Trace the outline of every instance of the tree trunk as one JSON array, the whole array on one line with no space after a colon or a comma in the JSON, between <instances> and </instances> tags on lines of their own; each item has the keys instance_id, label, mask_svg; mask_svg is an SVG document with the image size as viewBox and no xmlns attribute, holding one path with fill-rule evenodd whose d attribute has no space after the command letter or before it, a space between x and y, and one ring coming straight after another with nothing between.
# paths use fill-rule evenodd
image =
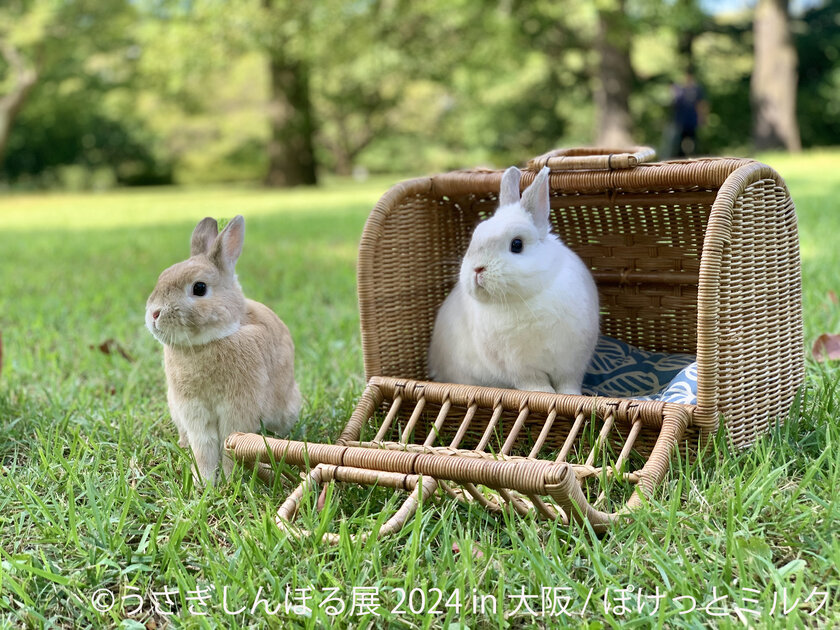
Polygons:
<instances>
[{"instance_id":1,"label":"tree trunk","mask_svg":"<svg viewBox=\"0 0 840 630\"><path fill-rule=\"evenodd\" d=\"M337 175L344 176L348 176L352 174L354 156L349 148L350 142L349 134L346 127L346 122L342 113L337 112L333 112L333 123L335 124L337 132L334 142L330 142L329 150L334 160L334 170Z\"/></svg>"},{"instance_id":2,"label":"tree trunk","mask_svg":"<svg viewBox=\"0 0 840 630\"><path fill-rule=\"evenodd\" d=\"M757 150L780 149L798 152L801 148L799 129L796 117L797 68L798 60L790 31L787 0L760 0L755 10L754 29L754 67L751 79L751 99L753 114L753 140Z\"/></svg>"},{"instance_id":3,"label":"tree trunk","mask_svg":"<svg viewBox=\"0 0 840 630\"><path fill-rule=\"evenodd\" d=\"M14 76L14 81L8 94L0 96L0 166L2 164L8 139L14 120L37 81L38 74L34 69L27 67L17 49L6 41L0 41L0 52Z\"/></svg>"},{"instance_id":4,"label":"tree trunk","mask_svg":"<svg viewBox=\"0 0 840 630\"><path fill-rule=\"evenodd\" d=\"M309 84L308 69L303 62L285 60L274 54L269 62L271 93L269 112L271 135L268 145L269 168L265 181L267 185L279 187L317 184L317 177L313 143L314 129Z\"/></svg>"},{"instance_id":5,"label":"tree trunk","mask_svg":"<svg viewBox=\"0 0 840 630\"><path fill-rule=\"evenodd\" d=\"M616 0L610 8L598 10L598 32L596 42L596 48L598 55L598 72L595 89L596 121L596 141L599 146L621 148L633 146L632 121L629 109L629 98L632 86L633 74L630 60L631 34L624 11L624 0Z\"/></svg>"},{"instance_id":6,"label":"tree trunk","mask_svg":"<svg viewBox=\"0 0 840 630\"><path fill-rule=\"evenodd\" d=\"M705 22L705 16L699 5L700 0L676 0L672 10L674 24L677 34L677 50L680 61L684 64L682 70L696 74L696 67L694 53L694 40L707 29Z\"/></svg>"},{"instance_id":7,"label":"tree trunk","mask_svg":"<svg viewBox=\"0 0 840 630\"><path fill-rule=\"evenodd\" d=\"M334 167L336 175L343 176L351 176L353 169L353 163L348 153L339 148L335 151L334 155L335 163Z\"/></svg>"}]
</instances>

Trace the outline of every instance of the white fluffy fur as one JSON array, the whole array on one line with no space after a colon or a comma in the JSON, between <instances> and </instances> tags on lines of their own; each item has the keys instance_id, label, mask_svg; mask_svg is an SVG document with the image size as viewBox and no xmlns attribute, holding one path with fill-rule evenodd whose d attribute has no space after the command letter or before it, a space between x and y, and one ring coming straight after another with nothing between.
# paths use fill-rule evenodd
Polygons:
<instances>
[{"instance_id":1,"label":"white fluffy fur","mask_svg":"<svg viewBox=\"0 0 840 630\"><path fill-rule=\"evenodd\" d=\"M544 168L519 200L520 171L512 166L504 173L500 193L500 206L494 216L478 225L462 262L459 280L438 311L429 352L429 365L432 378L438 381L580 395L583 376L593 354L599 331L598 293L592 275L580 258L550 232L548 170ZM519 254L511 252L511 241L516 238L523 240L523 250Z\"/></svg>"}]
</instances>

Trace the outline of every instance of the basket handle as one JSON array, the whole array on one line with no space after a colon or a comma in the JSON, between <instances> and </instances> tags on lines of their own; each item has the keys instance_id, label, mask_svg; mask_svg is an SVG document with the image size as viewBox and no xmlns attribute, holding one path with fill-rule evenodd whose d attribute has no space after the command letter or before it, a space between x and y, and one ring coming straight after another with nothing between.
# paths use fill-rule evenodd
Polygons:
<instances>
[{"instance_id":1,"label":"basket handle","mask_svg":"<svg viewBox=\"0 0 840 630\"><path fill-rule=\"evenodd\" d=\"M597 147L589 147L557 149L530 160L527 165L527 170L538 171L547 166L553 171L586 170L620 170L633 168L642 163L654 161L656 154L652 147L638 146L624 149Z\"/></svg>"}]
</instances>

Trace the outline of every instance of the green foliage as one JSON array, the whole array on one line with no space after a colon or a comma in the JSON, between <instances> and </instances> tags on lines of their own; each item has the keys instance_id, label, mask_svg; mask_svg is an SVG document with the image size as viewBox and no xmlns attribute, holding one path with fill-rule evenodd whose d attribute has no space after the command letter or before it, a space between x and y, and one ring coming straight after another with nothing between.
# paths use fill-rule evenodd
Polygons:
<instances>
[{"instance_id":1,"label":"green foliage","mask_svg":"<svg viewBox=\"0 0 840 630\"><path fill-rule=\"evenodd\" d=\"M840 135L840 32L838 21L840 14L840 0L829 0L822 6L818 6L806 12L802 17L796 32L796 44L799 56L798 118L803 146L823 146L836 144Z\"/></svg>"},{"instance_id":2,"label":"green foliage","mask_svg":"<svg viewBox=\"0 0 840 630\"><path fill-rule=\"evenodd\" d=\"M609 0L598 3L504 1L490 4L473 0L411 2L407 0L315 0L311 2L244 0L233 5L217 0L79 0L17 0L0 6L0 37L9 36L20 45L27 59L42 66L42 76L14 127L2 175L7 182L31 185L61 181L66 165L88 174L76 180L140 183L261 180L269 163L265 149L270 137L268 55L281 55L300 63L309 73L317 159L323 170L347 175L357 168L374 172L412 172L516 163L556 146L589 144L595 136L592 100L596 60L593 49L598 11L616 5ZM660 146L671 115L671 85L692 65L706 92L711 112L700 132L700 150L714 154L750 152L749 80L752 69L752 16L749 10L709 14L698 0L626 0L626 23L632 36L632 61L635 77L630 104L636 142ZM840 144L840 45L835 24L839 0L826 0L795 16L793 26L800 58L799 120L804 145ZM9 80L0 61L0 94Z\"/></svg>"},{"instance_id":3,"label":"green foliage","mask_svg":"<svg viewBox=\"0 0 840 630\"><path fill-rule=\"evenodd\" d=\"M752 71L752 40L750 15L744 15L720 26L722 32L709 32L699 36L695 41L698 61L697 66L698 79L703 84L709 103L709 114L707 123L701 130L700 143L701 151L716 154L734 151L740 155L749 151L752 125L752 114L750 106L750 75Z\"/></svg>"},{"instance_id":4,"label":"green foliage","mask_svg":"<svg viewBox=\"0 0 840 630\"><path fill-rule=\"evenodd\" d=\"M138 123L132 124L130 113L123 117L109 116L100 103L91 102L92 93L84 90L61 93L52 89L60 86L46 82L19 117L10 137L4 167L7 177L18 184L49 185L59 183L67 187L60 174L69 166L75 166L93 178L97 172L111 174L100 181L127 184L171 183L171 172L151 153L152 139L147 131ZM95 179L79 183L82 188L96 188Z\"/></svg>"},{"instance_id":5,"label":"green foliage","mask_svg":"<svg viewBox=\"0 0 840 630\"><path fill-rule=\"evenodd\" d=\"M19 0L0 7L0 35L19 48L23 57L38 73L39 79L12 127L3 167L7 180L44 184L57 183L64 167L72 165L90 174L94 181L114 180L120 183L167 183L171 177L165 158L155 155L152 138L134 115L126 92L131 92L139 51L133 33L137 15L130 2L123 0L82 0L71 2L52 0ZM110 172L110 176L95 176L97 172Z\"/></svg>"}]
</instances>

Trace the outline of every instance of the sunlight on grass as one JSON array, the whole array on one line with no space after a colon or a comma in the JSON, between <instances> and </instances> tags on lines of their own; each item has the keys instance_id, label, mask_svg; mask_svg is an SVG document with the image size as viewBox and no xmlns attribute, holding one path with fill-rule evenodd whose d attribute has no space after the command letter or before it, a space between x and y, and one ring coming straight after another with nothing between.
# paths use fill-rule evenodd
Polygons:
<instances>
[{"instance_id":1,"label":"sunlight on grass","mask_svg":"<svg viewBox=\"0 0 840 630\"><path fill-rule=\"evenodd\" d=\"M348 180L335 181L322 188L304 188L278 191L252 187L158 188L153 189L120 190L95 194L23 194L4 197L0 203L0 229L29 231L50 229L81 230L173 224L188 221L196 221L204 216L231 217L240 214L250 217L269 215L330 213L342 210L349 206L371 208L385 190L398 180L380 177L359 183Z\"/></svg>"},{"instance_id":2,"label":"sunlight on grass","mask_svg":"<svg viewBox=\"0 0 840 630\"><path fill-rule=\"evenodd\" d=\"M817 184L824 183L827 179L836 183L837 179L836 173L840 173L840 152L832 149L815 149L799 154L772 152L759 154L756 159L770 165L782 175L786 180L791 179L798 182L812 182Z\"/></svg>"},{"instance_id":3,"label":"sunlight on grass","mask_svg":"<svg viewBox=\"0 0 840 630\"><path fill-rule=\"evenodd\" d=\"M800 240L800 253L802 262L803 300L805 311L805 339L807 349L816 337L823 332L840 332L840 310L831 298L831 293L840 294L840 218L840 151L821 150L795 155L774 153L760 156L762 160L771 165L784 177L796 205Z\"/></svg>"}]
</instances>

